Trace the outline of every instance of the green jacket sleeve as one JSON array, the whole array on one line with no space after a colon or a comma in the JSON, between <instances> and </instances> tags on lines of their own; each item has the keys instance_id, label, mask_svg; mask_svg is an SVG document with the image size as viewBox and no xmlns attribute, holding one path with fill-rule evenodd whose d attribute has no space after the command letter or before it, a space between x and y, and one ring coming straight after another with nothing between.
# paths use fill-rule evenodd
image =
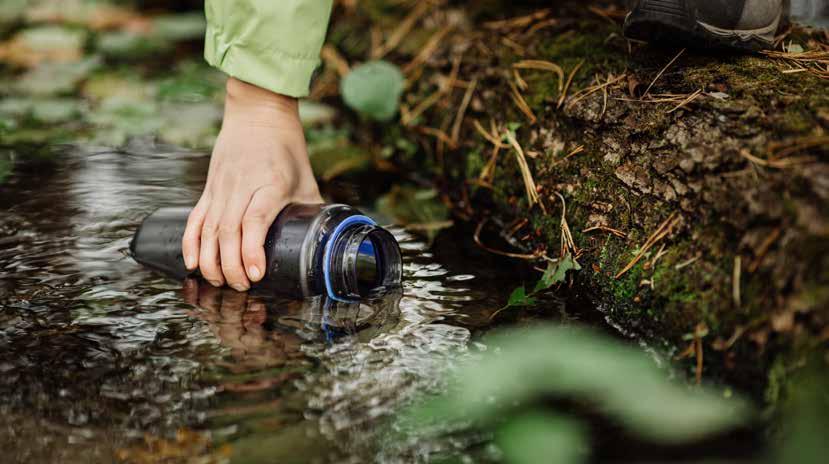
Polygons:
<instances>
[{"instance_id":1,"label":"green jacket sleeve","mask_svg":"<svg viewBox=\"0 0 829 464\"><path fill-rule=\"evenodd\" d=\"M319 64L319 54L324 40L333 0L206 0L205 7L207 26L205 45L205 58L208 63L241 80L278 93L296 97L308 95L312 73Z\"/></svg>"}]
</instances>

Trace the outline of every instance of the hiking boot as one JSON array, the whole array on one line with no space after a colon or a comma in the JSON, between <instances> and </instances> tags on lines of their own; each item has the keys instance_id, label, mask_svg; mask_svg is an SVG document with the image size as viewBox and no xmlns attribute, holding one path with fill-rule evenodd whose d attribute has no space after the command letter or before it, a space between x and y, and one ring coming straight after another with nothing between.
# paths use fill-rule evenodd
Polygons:
<instances>
[{"instance_id":1,"label":"hiking boot","mask_svg":"<svg viewBox=\"0 0 829 464\"><path fill-rule=\"evenodd\" d=\"M626 18L624 26L625 37L655 43L673 44L698 48L709 47L729 47L752 50L757 50L772 47L777 29L783 19L783 0L635 0L633 8Z\"/></svg>"}]
</instances>

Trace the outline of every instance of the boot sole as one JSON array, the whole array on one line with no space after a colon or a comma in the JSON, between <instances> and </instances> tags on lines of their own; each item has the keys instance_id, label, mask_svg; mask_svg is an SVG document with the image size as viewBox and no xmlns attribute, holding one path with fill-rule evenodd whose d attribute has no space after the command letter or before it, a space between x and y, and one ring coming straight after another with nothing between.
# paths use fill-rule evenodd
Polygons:
<instances>
[{"instance_id":1,"label":"boot sole","mask_svg":"<svg viewBox=\"0 0 829 464\"><path fill-rule=\"evenodd\" d=\"M677 44L692 48L727 48L754 51L771 48L780 19L779 17L766 27L750 30L730 30L719 28L696 20L694 11L689 11L681 0L649 0L640 3L626 18L624 26L624 35L631 39L654 43Z\"/></svg>"}]
</instances>

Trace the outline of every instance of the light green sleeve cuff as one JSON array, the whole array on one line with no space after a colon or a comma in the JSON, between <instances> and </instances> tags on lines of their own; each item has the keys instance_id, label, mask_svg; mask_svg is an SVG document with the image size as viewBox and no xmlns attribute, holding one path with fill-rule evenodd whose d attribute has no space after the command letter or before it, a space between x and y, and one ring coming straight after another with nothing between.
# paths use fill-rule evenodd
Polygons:
<instances>
[{"instance_id":1,"label":"light green sleeve cuff","mask_svg":"<svg viewBox=\"0 0 829 464\"><path fill-rule=\"evenodd\" d=\"M308 96L312 74L320 62L319 55L325 36L333 0L206 0L205 11L208 23L205 41L205 58L209 64L238 79L281 94L296 97Z\"/></svg>"}]
</instances>

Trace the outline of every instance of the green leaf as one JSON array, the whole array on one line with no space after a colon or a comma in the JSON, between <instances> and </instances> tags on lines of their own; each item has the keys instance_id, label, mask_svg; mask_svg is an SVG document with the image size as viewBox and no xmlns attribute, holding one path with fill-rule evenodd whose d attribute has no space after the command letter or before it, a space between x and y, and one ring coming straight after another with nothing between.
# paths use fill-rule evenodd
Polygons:
<instances>
[{"instance_id":1,"label":"green leaf","mask_svg":"<svg viewBox=\"0 0 829 464\"><path fill-rule=\"evenodd\" d=\"M521 127L521 123L515 122L508 122L506 125L507 131L513 138L517 138L516 135L516 131ZM508 144L509 140L506 133L502 137L501 141Z\"/></svg>"},{"instance_id":2,"label":"green leaf","mask_svg":"<svg viewBox=\"0 0 829 464\"><path fill-rule=\"evenodd\" d=\"M533 293L545 290L556 284L564 282L566 277L566 273L571 270L577 271L581 269L581 267L571 255L569 252L564 257L554 263L549 263L543 275L534 288Z\"/></svg>"},{"instance_id":3,"label":"green leaf","mask_svg":"<svg viewBox=\"0 0 829 464\"><path fill-rule=\"evenodd\" d=\"M513 291L510 295L507 303L507 307L516 306L526 306L531 305L535 303L535 299L527 295L525 287L521 286L513 290Z\"/></svg>"},{"instance_id":4,"label":"green leaf","mask_svg":"<svg viewBox=\"0 0 829 464\"><path fill-rule=\"evenodd\" d=\"M436 422L474 421L482 426L491 426L525 407L538 407L551 397L571 399L594 404L599 411L619 422L638 435L655 442L669 444L688 442L732 428L745 422L752 412L748 403L736 397L728 398L712 390L700 389L691 390L668 380L667 373L661 370L642 351L598 333L582 329L559 327L535 327L529 329L508 331L484 340L490 346L500 348L488 350L479 362L469 364L459 371L458 384L452 393L427 402L412 413L414 417Z\"/></svg>"},{"instance_id":5,"label":"green leaf","mask_svg":"<svg viewBox=\"0 0 829 464\"><path fill-rule=\"evenodd\" d=\"M449 210L441 200L436 189L420 189L410 186L394 186L391 191L378 199L376 203L376 209L381 213L392 218L397 222L407 226L414 231L424 233L429 240L433 239L439 231L452 225L449 215Z\"/></svg>"},{"instance_id":6,"label":"green leaf","mask_svg":"<svg viewBox=\"0 0 829 464\"><path fill-rule=\"evenodd\" d=\"M531 412L512 418L505 424L497 429L496 442L502 451L506 462L513 464L535 464L539 463L574 464L585 462L588 443L586 432L576 421L548 413Z\"/></svg>"},{"instance_id":7,"label":"green leaf","mask_svg":"<svg viewBox=\"0 0 829 464\"><path fill-rule=\"evenodd\" d=\"M403 90L404 78L398 67L385 61L371 61L355 67L341 82L341 93L346 104L359 113L371 119L382 121L387 121L393 118L398 110L400 98Z\"/></svg>"}]
</instances>

